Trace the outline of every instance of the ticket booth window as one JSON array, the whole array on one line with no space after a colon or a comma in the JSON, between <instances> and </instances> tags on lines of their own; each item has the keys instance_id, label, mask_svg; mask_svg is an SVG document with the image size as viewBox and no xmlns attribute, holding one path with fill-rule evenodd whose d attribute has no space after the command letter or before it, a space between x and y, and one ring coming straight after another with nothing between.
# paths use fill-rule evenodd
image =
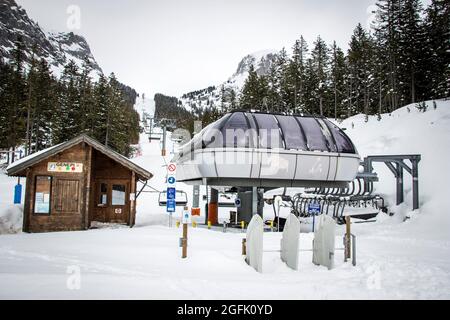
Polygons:
<instances>
[{"instance_id":1,"label":"ticket booth window","mask_svg":"<svg viewBox=\"0 0 450 320\"><path fill-rule=\"evenodd\" d=\"M119 205L120 206L125 205L126 189L125 185L120 185L114 184L112 187L112 205L115 206Z\"/></svg>"},{"instance_id":2,"label":"ticket booth window","mask_svg":"<svg viewBox=\"0 0 450 320\"><path fill-rule=\"evenodd\" d=\"M48 176L37 176L36 179L35 191L34 214L50 214L51 189L52 183L52 177Z\"/></svg>"},{"instance_id":3,"label":"ticket booth window","mask_svg":"<svg viewBox=\"0 0 450 320\"><path fill-rule=\"evenodd\" d=\"M101 206L106 206L108 203L108 187L106 183L101 183L100 186L100 192L98 205Z\"/></svg>"}]
</instances>

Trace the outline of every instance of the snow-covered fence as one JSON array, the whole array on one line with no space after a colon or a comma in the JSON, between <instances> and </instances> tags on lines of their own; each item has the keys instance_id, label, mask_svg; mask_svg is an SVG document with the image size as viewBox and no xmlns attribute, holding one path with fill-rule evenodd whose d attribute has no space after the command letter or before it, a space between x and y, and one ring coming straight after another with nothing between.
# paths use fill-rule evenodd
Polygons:
<instances>
[{"instance_id":1,"label":"snow-covered fence","mask_svg":"<svg viewBox=\"0 0 450 320\"><path fill-rule=\"evenodd\" d=\"M281 260L287 264L291 269L298 270L298 261L299 245L300 227L300 223L298 218L294 215L290 214L285 224L281 241L281 253L280 251Z\"/></svg>"},{"instance_id":2,"label":"snow-covered fence","mask_svg":"<svg viewBox=\"0 0 450 320\"><path fill-rule=\"evenodd\" d=\"M247 230L246 239L246 262L258 272L262 272L263 254L263 222L262 218L258 215L254 215L248 226Z\"/></svg>"},{"instance_id":3,"label":"snow-covered fence","mask_svg":"<svg viewBox=\"0 0 450 320\"><path fill-rule=\"evenodd\" d=\"M315 230L313 245L313 264L325 266L330 270L334 267L335 243L335 231L336 223L334 219L330 217L322 214L319 218L318 224Z\"/></svg>"}]
</instances>

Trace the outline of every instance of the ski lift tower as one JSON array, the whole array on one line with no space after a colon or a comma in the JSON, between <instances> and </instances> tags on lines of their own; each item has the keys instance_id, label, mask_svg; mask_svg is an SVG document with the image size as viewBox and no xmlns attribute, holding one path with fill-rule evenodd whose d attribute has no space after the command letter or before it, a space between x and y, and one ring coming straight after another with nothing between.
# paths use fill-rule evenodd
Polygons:
<instances>
[{"instance_id":1,"label":"ski lift tower","mask_svg":"<svg viewBox=\"0 0 450 320\"><path fill-rule=\"evenodd\" d=\"M167 139L166 138L167 134L167 130L168 130L172 131L176 129L176 119L162 118L161 119L157 119L154 124L158 124L158 126L162 127L163 131L162 136L162 143L161 154L162 156L166 156L166 143Z\"/></svg>"}]
</instances>

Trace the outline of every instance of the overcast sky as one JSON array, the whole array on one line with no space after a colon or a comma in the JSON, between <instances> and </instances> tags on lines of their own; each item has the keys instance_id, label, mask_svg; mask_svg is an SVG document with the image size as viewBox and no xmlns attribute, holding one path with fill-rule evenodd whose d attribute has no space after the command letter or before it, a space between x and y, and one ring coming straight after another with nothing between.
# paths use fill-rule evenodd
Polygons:
<instances>
[{"instance_id":1,"label":"overcast sky","mask_svg":"<svg viewBox=\"0 0 450 320\"><path fill-rule=\"evenodd\" d=\"M72 32L85 36L97 61L106 73L115 72L119 80L135 88L138 92L153 96L157 92L178 96L186 92L222 83L235 72L238 63L246 54L266 49L280 49L284 46L289 50L302 33L310 45L319 34L329 43L334 40L346 50L351 34L358 21L367 26L375 0L272 0L102 0L18 0L32 18L47 30ZM67 25L76 27L75 15L66 13L71 4L80 7L80 29L70 30Z\"/></svg>"}]
</instances>

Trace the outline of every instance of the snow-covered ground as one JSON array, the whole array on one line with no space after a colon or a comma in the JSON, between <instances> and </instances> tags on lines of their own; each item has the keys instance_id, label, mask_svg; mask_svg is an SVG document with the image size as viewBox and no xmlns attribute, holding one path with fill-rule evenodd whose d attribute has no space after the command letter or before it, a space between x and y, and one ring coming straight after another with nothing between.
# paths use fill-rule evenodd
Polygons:
<instances>
[{"instance_id":1,"label":"snow-covered ground","mask_svg":"<svg viewBox=\"0 0 450 320\"><path fill-rule=\"evenodd\" d=\"M428 112L419 113L414 106L405 107L377 121L375 117L364 123L364 116L355 116L342 123L362 156L372 154L421 153L423 158L419 166L421 209L413 213L411 209L410 182L405 185L405 204L398 207L393 206L395 185L391 173L380 164L375 167L381 178L376 190L385 195L395 216L380 215L375 223L353 224L352 231L357 237L357 267L343 261L343 251L336 251L336 267L331 271L311 264L311 251L300 251L299 272L288 269L279 258L280 233L264 233L264 250L273 251L264 253L264 274L257 273L245 263L240 253L242 233L210 231L200 227L189 229L188 258L183 260L178 245L181 229L167 227L168 219L164 209L157 205L158 193L142 193L138 200L137 226L131 229L123 227L105 228L80 232L69 232L38 234L0 234L0 299L21 298L90 299L101 298L124 299L294 299L415 299L450 299L450 203L448 199L450 172L445 168L450 159L450 101L438 102L436 111L430 102ZM150 144L143 134L141 141L141 155L133 160L156 175L148 182L156 191L165 189L165 165L172 156L161 157L159 144L153 140ZM17 180L0 173L0 218L5 218L7 210L21 210L12 206L12 189ZM300 236L300 249L310 249L313 234L303 232ZM138 102L137 110L145 109L150 113L154 107L151 101ZM343 226L338 226L336 244L342 248ZM187 191L191 200L192 187L178 183L177 188ZM265 217L270 218L272 208L265 208ZM170 142L168 150L173 150Z\"/></svg>"}]
</instances>

